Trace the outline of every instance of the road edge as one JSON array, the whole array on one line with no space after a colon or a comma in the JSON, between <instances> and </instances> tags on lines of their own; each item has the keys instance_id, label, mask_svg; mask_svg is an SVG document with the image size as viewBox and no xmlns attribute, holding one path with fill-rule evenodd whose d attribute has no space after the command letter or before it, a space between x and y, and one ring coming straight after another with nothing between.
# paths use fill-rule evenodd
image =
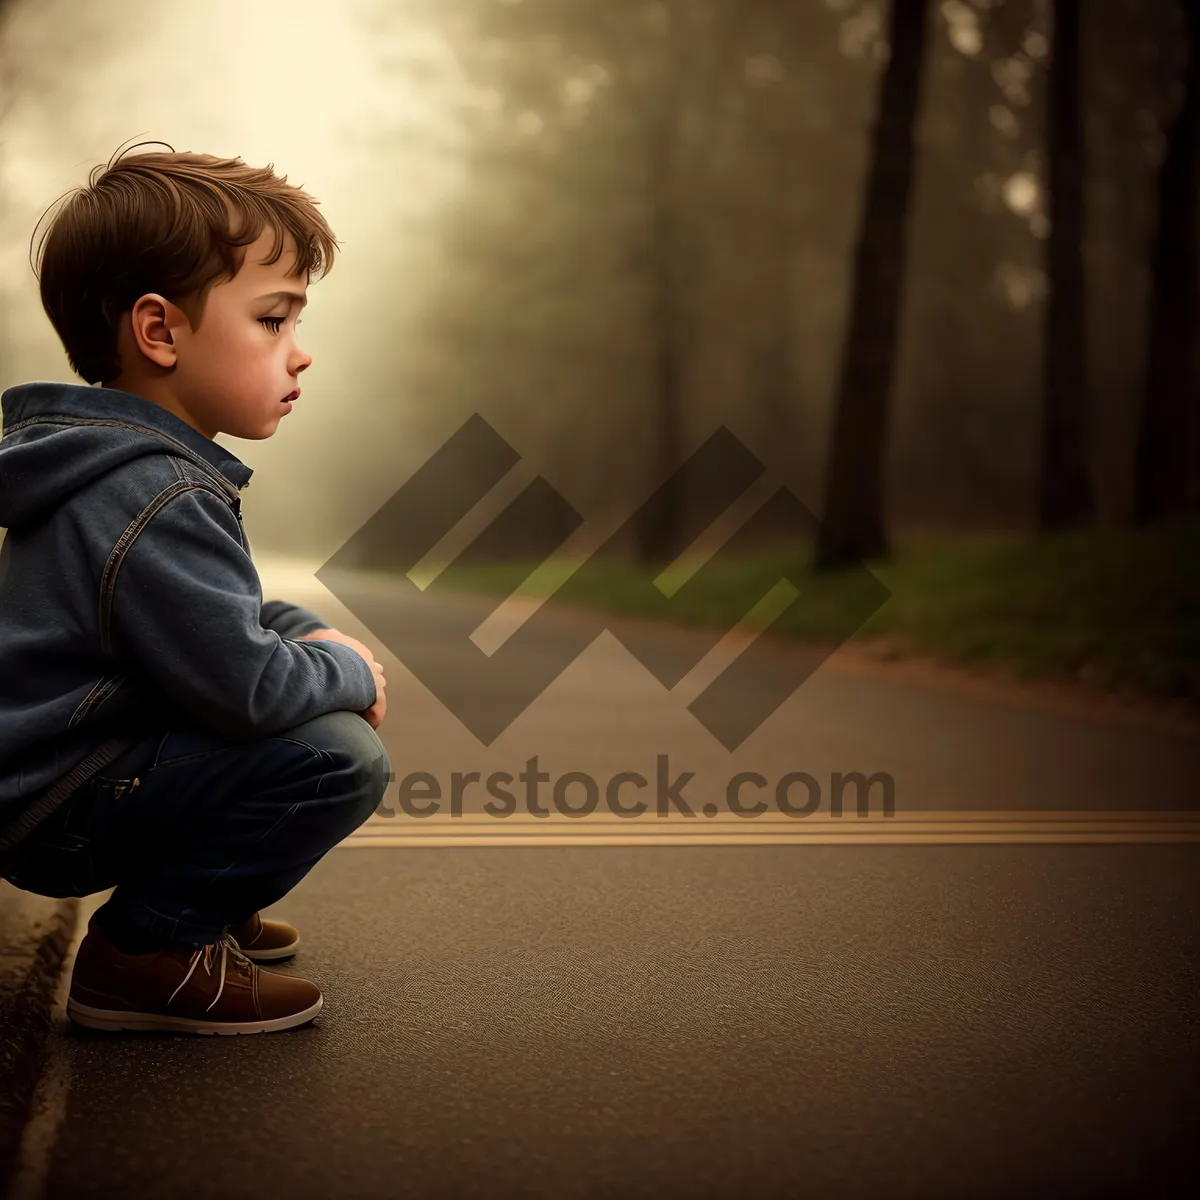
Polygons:
<instances>
[{"instance_id":1,"label":"road edge","mask_svg":"<svg viewBox=\"0 0 1200 1200\"><path fill-rule=\"evenodd\" d=\"M15 1178L23 1133L45 1061L48 1040L52 1030L55 996L79 916L77 899L52 899L23 892L0 880L0 931L5 936L0 948L0 1077L5 1081L0 1093L0 1195L8 1195Z\"/></svg>"}]
</instances>

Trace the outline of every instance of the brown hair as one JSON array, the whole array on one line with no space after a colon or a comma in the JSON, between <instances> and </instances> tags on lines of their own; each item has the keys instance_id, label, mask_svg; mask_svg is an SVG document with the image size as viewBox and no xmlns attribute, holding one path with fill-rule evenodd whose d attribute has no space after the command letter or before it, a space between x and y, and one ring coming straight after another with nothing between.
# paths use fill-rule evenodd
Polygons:
<instances>
[{"instance_id":1,"label":"brown hair","mask_svg":"<svg viewBox=\"0 0 1200 1200\"><path fill-rule=\"evenodd\" d=\"M337 241L310 195L267 168L248 167L241 159L173 151L127 153L91 170L88 185L69 193L39 242L34 264L45 309L66 350L72 368L89 383L108 382L119 377L118 331L120 319L142 295L155 291L182 308L195 328L200 322L208 289L219 280L234 278L244 259L245 249L269 226L275 235L268 263L277 262L289 241L296 252L295 276L323 275L331 268Z\"/></svg>"}]
</instances>

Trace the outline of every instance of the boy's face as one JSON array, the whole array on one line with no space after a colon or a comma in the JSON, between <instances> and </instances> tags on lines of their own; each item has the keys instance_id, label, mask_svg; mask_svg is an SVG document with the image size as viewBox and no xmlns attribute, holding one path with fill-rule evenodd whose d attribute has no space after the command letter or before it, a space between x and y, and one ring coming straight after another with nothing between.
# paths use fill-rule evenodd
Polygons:
<instances>
[{"instance_id":1,"label":"boy's face","mask_svg":"<svg viewBox=\"0 0 1200 1200\"><path fill-rule=\"evenodd\" d=\"M306 300L307 279L287 275L296 258L290 242L277 262L265 264L274 236L267 227L256 242L246 248L242 267L232 280L223 280L209 289L199 326L194 329L186 319L169 322L176 355L171 382L172 398L182 411L178 414L209 437L221 432L245 439L269 438L292 405L285 398L299 394L298 376L313 360L297 343L296 324Z\"/></svg>"}]
</instances>

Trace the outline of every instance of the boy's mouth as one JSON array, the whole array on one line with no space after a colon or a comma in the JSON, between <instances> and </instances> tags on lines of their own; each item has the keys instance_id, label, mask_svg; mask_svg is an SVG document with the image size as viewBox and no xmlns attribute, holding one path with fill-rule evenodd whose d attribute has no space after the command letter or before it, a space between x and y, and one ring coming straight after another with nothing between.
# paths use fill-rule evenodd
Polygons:
<instances>
[{"instance_id":1,"label":"boy's mouth","mask_svg":"<svg viewBox=\"0 0 1200 1200\"><path fill-rule=\"evenodd\" d=\"M282 398L281 403L291 402L297 399L300 394L300 389L297 388Z\"/></svg>"}]
</instances>

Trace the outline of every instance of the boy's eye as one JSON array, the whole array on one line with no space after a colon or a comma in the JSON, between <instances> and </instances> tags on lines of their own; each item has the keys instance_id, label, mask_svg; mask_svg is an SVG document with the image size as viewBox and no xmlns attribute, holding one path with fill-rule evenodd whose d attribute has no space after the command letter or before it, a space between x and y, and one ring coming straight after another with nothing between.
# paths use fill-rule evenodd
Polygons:
<instances>
[{"instance_id":1,"label":"boy's eye","mask_svg":"<svg viewBox=\"0 0 1200 1200\"><path fill-rule=\"evenodd\" d=\"M284 317L266 317L258 320L265 325L271 328L271 333L278 333L285 319Z\"/></svg>"}]
</instances>

